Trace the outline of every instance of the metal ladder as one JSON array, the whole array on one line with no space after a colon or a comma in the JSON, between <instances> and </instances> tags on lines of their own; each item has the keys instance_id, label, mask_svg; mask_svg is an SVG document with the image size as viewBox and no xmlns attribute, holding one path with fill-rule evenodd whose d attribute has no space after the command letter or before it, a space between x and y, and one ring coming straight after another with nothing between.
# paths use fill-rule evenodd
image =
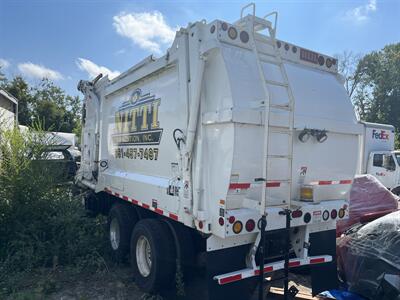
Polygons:
<instances>
[{"instance_id":1,"label":"metal ladder","mask_svg":"<svg viewBox=\"0 0 400 300\"><path fill-rule=\"evenodd\" d=\"M286 205L280 214L285 216L286 220L286 238L285 261L284 291L285 299L289 296L288 287L289 254L290 248L290 214L291 190L292 163L294 126L294 99L292 91L289 85L288 77L278 48L275 36L276 34L277 12L270 13L263 18L259 18L255 16L255 4L252 3L242 8L241 18L238 24L243 23L247 23L249 27L251 46L256 59L259 75L261 80L265 98L262 102L264 109L264 125L263 148L263 169L262 178L256 179L262 182L261 200L259 209L262 216L258 225L260 230L252 250L251 251L251 260L254 267L255 265L255 255L258 249L261 258L259 267L260 273L259 298L263 300L264 294L263 286L264 278L264 264L265 232L267 224L266 218L268 173L267 172L268 164L270 160L283 158L288 160L288 177L283 180L278 180L282 183L286 183L288 188L287 199L284 201ZM257 36L259 42L268 44L272 46L274 51L273 59L268 59L267 63L273 64L279 67L283 82L279 82L266 79L262 65L262 62L257 44ZM269 155L269 136L270 132L285 134L288 139L288 151L287 155ZM271 108L277 110L282 110L290 113L287 127L278 127L271 126ZM289 103L282 104L276 104L272 103L271 95L268 85L284 87L288 96ZM247 7L252 7L253 14L243 18L243 12ZM268 30L269 37L263 37L256 32L264 29ZM274 25L266 19L272 16L275 16Z\"/></svg>"}]
</instances>

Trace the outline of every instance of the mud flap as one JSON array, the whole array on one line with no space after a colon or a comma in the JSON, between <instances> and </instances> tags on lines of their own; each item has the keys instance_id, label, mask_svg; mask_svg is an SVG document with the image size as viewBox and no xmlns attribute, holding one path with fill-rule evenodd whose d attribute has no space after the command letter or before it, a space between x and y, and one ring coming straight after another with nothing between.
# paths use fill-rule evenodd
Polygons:
<instances>
[{"instance_id":1,"label":"mud flap","mask_svg":"<svg viewBox=\"0 0 400 300\"><path fill-rule=\"evenodd\" d=\"M207 262L206 260L207 276L208 298L210 300L232 299L245 300L250 299L257 285L256 277L246 279L231 283L228 283L224 285L219 285L218 282L213 279L214 276L246 268L245 259L247 253L249 249L249 245L244 245L242 246L235 247L209 252L207 252Z\"/></svg>"},{"instance_id":2,"label":"mud flap","mask_svg":"<svg viewBox=\"0 0 400 300\"><path fill-rule=\"evenodd\" d=\"M332 255L332 262L318 265L311 266L312 292L313 296L323 291L334 289L338 288L337 264L336 257L336 230L328 230L330 231L319 232L310 234L310 245L311 243L309 254L310 256L323 255Z\"/></svg>"}]
</instances>

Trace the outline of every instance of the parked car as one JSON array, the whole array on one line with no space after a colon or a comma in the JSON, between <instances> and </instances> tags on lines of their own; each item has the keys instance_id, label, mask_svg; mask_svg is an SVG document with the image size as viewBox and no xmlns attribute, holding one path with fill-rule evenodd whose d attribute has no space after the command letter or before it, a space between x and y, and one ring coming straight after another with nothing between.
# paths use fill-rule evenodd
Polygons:
<instances>
[{"instance_id":1,"label":"parked car","mask_svg":"<svg viewBox=\"0 0 400 300\"><path fill-rule=\"evenodd\" d=\"M53 172L57 182L63 182L72 181L79 167L80 161L80 151L69 145L52 145L47 147L41 158L35 161L42 163L46 162L48 164L47 166L50 171Z\"/></svg>"}]
</instances>

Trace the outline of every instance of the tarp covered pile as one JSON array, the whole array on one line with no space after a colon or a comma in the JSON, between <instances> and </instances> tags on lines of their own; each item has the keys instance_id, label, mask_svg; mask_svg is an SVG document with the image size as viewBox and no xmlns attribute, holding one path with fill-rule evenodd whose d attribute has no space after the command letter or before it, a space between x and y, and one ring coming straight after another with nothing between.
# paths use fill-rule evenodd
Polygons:
<instances>
[{"instance_id":1,"label":"tarp covered pile","mask_svg":"<svg viewBox=\"0 0 400 300\"><path fill-rule=\"evenodd\" d=\"M339 272L343 280L347 283L349 291L354 292L368 299L397 299L397 295L395 298L385 296L389 291L382 288L383 275L388 274L400 275L400 212L397 211L380 218L361 227L356 227L338 239L337 248Z\"/></svg>"},{"instance_id":2,"label":"tarp covered pile","mask_svg":"<svg viewBox=\"0 0 400 300\"><path fill-rule=\"evenodd\" d=\"M392 193L384 186L372 175L367 174L365 175L356 176L354 180L350 194L349 205L349 219L337 221L337 234L338 236L354 224L365 221L370 221L397 210L398 208L398 197Z\"/></svg>"}]
</instances>

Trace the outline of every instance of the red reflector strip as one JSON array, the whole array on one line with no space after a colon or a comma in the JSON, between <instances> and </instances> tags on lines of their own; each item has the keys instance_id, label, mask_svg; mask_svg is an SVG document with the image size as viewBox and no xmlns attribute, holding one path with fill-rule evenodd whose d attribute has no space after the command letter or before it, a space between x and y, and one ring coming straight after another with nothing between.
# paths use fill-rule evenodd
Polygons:
<instances>
[{"instance_id":1,"label":"red reflector strip","mask_svg":"<svg viewBox=\"0 0 400 300\"><path fill-rule=\"evenodd\" d=\"M130 202L134 204L153 211L157 213L158 214L168 217L176 221L178 221L179 218L178 215L171 213L162 209L150 207L150 205L141 202L132 198L127 197L129 196L122 195L107 188L103 188L105 192L120 198L126 201Z\"/></svg>"},{"instance_id":2,"label":"red reflector strip","mask_svg":"<svg viewBox=\"0 0 400 300\"><path fill-rule=\"evenodd\" d=\"M252 186L251 185L250 183L232 183L229 185L229 189L231 190L238 189L248 189ZM268 182L266 183L266 187L279 187L281 186L281 182L277 181L279 182L273 181L275 182ZM258 185L257 183L253 185Z\"/></svg>"},{"instance_id":3,"label":"red reflector strip","mask_svg":"<svg viewBox=\"0 0 400 300\"><path fill-rule=\"evenodd\" d=\"M242 275L241 274L237 274L237 275L230 276L225 278L221 278L219 282L220 286L221 285L233 282L238 281L242 279Z\"/></svg>"},{"instance_id":4,"label":"red reflector strip","mask_svg":"<svg viewBox=\"0 0 400 300\"><path fill-rule=\"evenodd\" d=\"M289 262L289 267L296 267L301 265L300 261L291 261L293 262Z\"/></svg>"},{"instance_id":5,"label":"red reflector strip","mask_svg":"<svg viewBox=\"0 0 400 300\"><path fill-rule=\"evenodd\" d=\"M266 266L268 267L264 267L264 272L266 273L271 272L273 271L273 267L271 266ZM260 270L258 269L254 271L254 273L257 277L260 273Z\"/></svg>"},{"instance_id":6,"label":"red reflector strip","mask_svg":"<svg viewBox=\"0 0 400 300\"><path fill-rule=\"evenodd\" d=\"M351 184L352 182L352 180L342 180L338 183L341 184Z\"/></svg>"},{"instance_id":7,"label":"red reflector strip","mask_svg":"<svg viewBox=\"0 0 400 300\"><path fill-rule=\"evenodd\" d=\"M319 180L318 185L328 185L332 184L332 181L320 181Z\"/></svg>"},{"instance_id":8,"label":"red reflector strip","mask_svg":"<svg viewBox=\"0 0 400 300\"><path fill-rule=\"evenodd\" d=\"M176 221L178 221L178 216L174 214L170 213L169 212L169 217L175 220Z\"/></svg>"},{"instance_id":9,"label":"red reflector strip","mask_svg":"<svg viewBox=\"0 0 400 300\"><path fill-rule=\"evenodd\" d=\"M246 189L250 188L250 183L232 183L229 185L229 189Z\"/></svg>"},{"instance_id":10,"label":"red reflector strip","mask_svg":"<svg viewBox=\"0 0 400 300\"><path fill-rule=\"evenodd\" d=\"M321 181L316 181L309 183L312 185L328 185L345 184L352 184L352 180L342 180L336 181L325 180Z\"/></svg>"},{"instance_id":11,"label":"red reflector strip","mask_svg":"<svg viewBox=\"0 0 400 300\"><path fill-rule=\"evenodd\" d=\"M323 263L325 262L325 259L323 258L312 258L314 259L310 259L310 264L314 264Z\"/></svg>"}]
</instances>

